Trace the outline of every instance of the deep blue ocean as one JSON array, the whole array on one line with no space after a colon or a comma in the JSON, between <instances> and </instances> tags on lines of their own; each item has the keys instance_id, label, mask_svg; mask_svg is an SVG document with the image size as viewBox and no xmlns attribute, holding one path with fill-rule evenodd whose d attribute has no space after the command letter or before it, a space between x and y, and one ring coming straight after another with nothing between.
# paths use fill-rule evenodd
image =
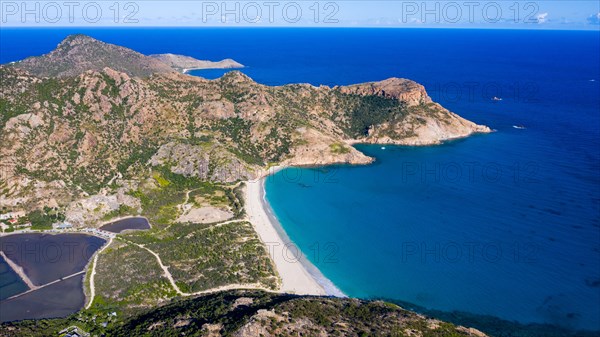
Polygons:
<instances>
[{"instance_id":1,"label":"deep blue ocean","mask_svg":"<svg viewBox=\"0 0 600 337\"><path fill-rule=\"evenodd\" d=\"M394 76L409 78L425 85L431 97L449 109L473 121L492 127L497 132L430 147L357 146L361 150L378 159L374 165L360 167L340 166L312 169L287 169L266 180L267 197L287 233L319 270L349 296L395 300L429 309L480 314L523 323L547 323L570 329L600 329L600 32L403 29L177 29L97 30L75 29L26 30L2 29L0 33L0 63L49 52L69 33L85 33L108 42L124 45L146 54L171 52L211 60L232 58L248 66L242 71L258 82L270 85L300 82L330 85L339 85L378 80ZM222 71L200 71L192 74L218 78Z\"/></svg>"}]
</instances>

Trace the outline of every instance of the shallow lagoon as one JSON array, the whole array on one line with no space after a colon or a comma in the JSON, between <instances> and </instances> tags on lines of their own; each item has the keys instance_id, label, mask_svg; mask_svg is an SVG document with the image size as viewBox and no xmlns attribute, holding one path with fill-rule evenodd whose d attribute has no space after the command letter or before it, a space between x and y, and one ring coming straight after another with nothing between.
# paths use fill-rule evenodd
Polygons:
<instances>
[{"instance_id":1,"label":"shallow lagoon","mask_svg":"<svg viewBox=\"0 0 600 337\"><path fill-rule=\"evenodd\" d=\"M93 254L106 243L104 239L84 234L55 234L29 233L10 235L0 238L0 248L8 258L21 267L34 285L39 286L64 278L79 272L83 271ZM33 318L59 317L75 312L81 308L86 300L83 291L83 273L15 298L8 298L28 290L26 286L19 286L22 281L7 282L0 284L0 291L2 295L0 302L0 321L6 321ZM5 274L13 278L17 274L10 269ZM1 267L7 265L4 261Z\"/></svg>"},{"instance_id":2,"label":"shallow lagoon","mask_svg":"<svg viewBox=\"0 0 600 337\"><path fill-rule=\"evenodd\" d=\"M32 233L12 235L0 238L0 248L6 255L10 259L21 267L35 285L42 285L81 271L86 265L95 252L104 244L105 240L85 234L58 234L54 235L48 234Z\"/></svg>"},{"instance_id":3,"label":"shallow lagoon","mask_svg":"<svg viewBox=\"0 0 600 337\"><path fill-rule=\"evenodd\" d=\"M4 259L0 255L0 301L22 292L26 291L28 289L27 285L23 282L15 271L8 265Z\"/></svg>"},{"instance_id":4,"label":"shallow lagoon","mask_svg":"<svg viewBox=\"0 0 600 337\"><path fill-rule=\"evenodd\" d=\"M28 319L63 317L76 312L84 306L85 302L85 296L82 290L83 285L84 273L77 276L58 282L49 286L12 299L0 301L0 322Z\"/></svg>"},{"instance_id":5,"label":"shallow lagoon","mask_svg":"<svg viewBox=\"0 0 600 337\"><path fill-rule=\"evenodd\" d=\"M100 228L100 229L111 232L116 233L120 233L127 230L146 230L151 228L151 227L147 219L143 217L133 217L129 218L122 219L105 225Z\"/></svg>"}]
</instances>

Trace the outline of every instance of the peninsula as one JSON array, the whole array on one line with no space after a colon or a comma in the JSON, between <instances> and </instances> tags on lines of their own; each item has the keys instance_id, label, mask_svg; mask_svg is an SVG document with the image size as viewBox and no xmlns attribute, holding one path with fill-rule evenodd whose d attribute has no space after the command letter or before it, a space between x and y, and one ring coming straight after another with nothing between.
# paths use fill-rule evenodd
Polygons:
<instances>
[{"instance_id":1,"label":"peninsula","mask_svg":"<svg viewBox=\"0 0 600 337\"><path fill-rule=\"evenodd\" d=\"M166 54L155 54L150 56L170 66L175 69L185 73L192 70L213 69L226 69L243 68L243 65L231 59L226 59L215 62L214 61L198 60L189 56L177 55L168 53Z\"/></svg>"}]
</instances>

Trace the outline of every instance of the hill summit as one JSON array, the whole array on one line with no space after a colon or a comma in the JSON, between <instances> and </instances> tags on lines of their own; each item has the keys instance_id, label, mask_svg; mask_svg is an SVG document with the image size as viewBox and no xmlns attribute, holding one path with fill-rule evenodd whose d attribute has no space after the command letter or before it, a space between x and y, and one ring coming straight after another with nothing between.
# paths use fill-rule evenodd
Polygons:
<instances>
[{"instance_id":1,"label":"hill summit","mask_svg":"<svg viewBox=\"0 0 600 337\"><path fill-rule=\"evenodd\" d=\"M78 75L88 70L94 70L98 71L108 67L135 77L146 77L156 73L163 73L174 72L174 69L154 58L146 56L127 48L103 42L85 35L78 34L68 36L51 52L42 56L30 57L14 64L15 67L22 69L38 77L66 77Z\"/></svg>"},{"instance_id":2,"label":"hill summit","mask_svg":"<svg viewBox=\"0 0 600 337\"><path fill-rule=\"evenodd\" d=\"M67 36L54 50L47 54L28 58L10 65L23 70L38 77L69 77L78 75L89 70L100 71L107 67L119 72L125 73L132 77L147 77L153 74L164 73L180 72L192 69L217 69L242 68L243 65L231 59L227 59L216 62L196 59L188 56L169 54L145 55L125 47L110 44L82 34L75 34Z\"/></svg>"}]
</instances>

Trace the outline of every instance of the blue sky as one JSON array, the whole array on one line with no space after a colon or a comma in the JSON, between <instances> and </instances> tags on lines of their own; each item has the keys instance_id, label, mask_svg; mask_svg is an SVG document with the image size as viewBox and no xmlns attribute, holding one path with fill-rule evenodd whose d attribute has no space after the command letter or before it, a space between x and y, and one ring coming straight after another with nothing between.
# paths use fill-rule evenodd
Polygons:
<instances>
[{"instance_id":1,"label":"blue sky","mask_svg":"<svg viewBox=\"0 0 600 337\"><path fill-rule=\"evenodd\" d=\"M299 27L387 27L529 29L557 29L600 30L600 2L595 0L527 1L508 0L496 1L430 1L426 0L406 1L297 1L266 0L262 1L122 1L117 0L75 1L12 1L0 0L0 25L4 27L51 26L124 26L132 27L151 26L210 26L215 27L245 26L276 27L280 26Z\"/></svg>"}]
</instances>

